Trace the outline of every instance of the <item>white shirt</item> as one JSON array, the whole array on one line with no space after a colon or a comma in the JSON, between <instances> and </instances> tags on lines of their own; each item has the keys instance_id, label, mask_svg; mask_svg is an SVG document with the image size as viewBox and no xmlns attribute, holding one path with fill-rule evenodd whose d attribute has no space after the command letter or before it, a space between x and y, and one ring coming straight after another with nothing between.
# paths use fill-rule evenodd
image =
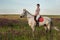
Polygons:
<instances>
[{"instance_id":1,"label":"white shirt","mask_svg":"<svg viewBox=\"0 0 60 40\"><path fill-rule=\"evenodd\" d=\"M40 8L37 8L35 12L36 17L39 13L40 11Z\"/></svg>"}]
</instances>

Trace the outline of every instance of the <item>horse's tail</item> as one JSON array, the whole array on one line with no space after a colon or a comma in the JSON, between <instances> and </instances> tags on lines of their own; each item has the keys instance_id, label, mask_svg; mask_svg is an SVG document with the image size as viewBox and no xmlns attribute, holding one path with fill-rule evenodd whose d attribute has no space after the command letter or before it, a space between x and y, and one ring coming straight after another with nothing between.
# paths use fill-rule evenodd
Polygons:
<instances>
[{"instance_id":1,"label":"horse's tail","mask_svg":"<svg viewBox=\"0 0 60 40\"><path fill-rule=\"evenodd\" d=\"M55 31L60 31L60 29L57 28L57 26L54 26L53 29L57 30Z\"/></svg>"},{"instance_id":2,"label":"horse's tail","mask_svg":"<svg viewBox=\"0 0 60 40\"><path fill-rule=\"evenodd\" d=\"M56 30L56 31L60 31L57 27L58 26L54 26L52 20L51 22L51 30L52 28Z\"/></svg>"}]
</instances>

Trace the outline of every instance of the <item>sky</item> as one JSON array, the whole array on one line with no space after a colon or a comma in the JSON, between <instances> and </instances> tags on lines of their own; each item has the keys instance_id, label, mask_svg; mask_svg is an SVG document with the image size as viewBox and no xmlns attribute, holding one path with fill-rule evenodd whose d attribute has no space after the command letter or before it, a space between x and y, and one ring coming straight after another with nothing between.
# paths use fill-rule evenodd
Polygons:
<instances>
[{"instance_id":1,"label":"sky","mask_svg":"<svg viewBox=\"0 0 60 40\"><path fill-rule=\"evenodd\" d=\"M0 0L0 14L18 14L22 13L23 8L24 9L26 9L32 14L34 14L35 13L36 5L37 4L39 3L40 5L40 14L43 15L60 15L60 0Z\"/></svg>"}]
</instances>

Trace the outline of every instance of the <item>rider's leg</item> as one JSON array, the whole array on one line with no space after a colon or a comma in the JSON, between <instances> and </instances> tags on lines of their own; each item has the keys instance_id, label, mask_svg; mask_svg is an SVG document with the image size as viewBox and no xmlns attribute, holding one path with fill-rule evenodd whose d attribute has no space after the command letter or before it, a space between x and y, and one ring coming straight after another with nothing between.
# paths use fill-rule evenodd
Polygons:
<instances>
[{"instance_id":1,"label":"rider's leg","mask_svg":"<svg viewBox=\"0 0 60 40\"><path fill-rule=\"evenodd\" d=\"M34 19L36 23L36 16L34 16Z\"/></svg>"},{"instance_id":2,"label":"rider's leg","mask_svg":"<svg viewBox=\"0 0 60 40\"><path fill-rule=\"evenodd\" d=\"M34 16L34 19L36 23L36 27L37 26L37 22L36 17L38 16Z\"/></svg>"},{"instance_id":3,"label":"rider's leg","mask_svg":"<svg viewBox=\"0 0 60 40\"><path fill-rule=\"evenodd\" d=\"M39 26L39 24L38 20L36 20L37 15L36 17L35 15L34 19L36 23L36 26Z\"/></svg>"}]
</instances>

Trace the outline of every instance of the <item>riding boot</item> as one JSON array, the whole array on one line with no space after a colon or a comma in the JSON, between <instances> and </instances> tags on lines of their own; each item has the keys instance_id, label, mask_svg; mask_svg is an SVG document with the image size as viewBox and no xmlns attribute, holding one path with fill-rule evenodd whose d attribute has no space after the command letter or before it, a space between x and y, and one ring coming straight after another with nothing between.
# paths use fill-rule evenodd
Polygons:
<instances>
[{"instance_id":1,"label":"riding boot","mask_svg":"<svg viewBox=\"0 0 60 40\"><path fill-rule=\"evenodd\" d=\"M36 26L40 27L39 26L39 23L40 22L36 21Z\"/></svg>"}]
</instances>

